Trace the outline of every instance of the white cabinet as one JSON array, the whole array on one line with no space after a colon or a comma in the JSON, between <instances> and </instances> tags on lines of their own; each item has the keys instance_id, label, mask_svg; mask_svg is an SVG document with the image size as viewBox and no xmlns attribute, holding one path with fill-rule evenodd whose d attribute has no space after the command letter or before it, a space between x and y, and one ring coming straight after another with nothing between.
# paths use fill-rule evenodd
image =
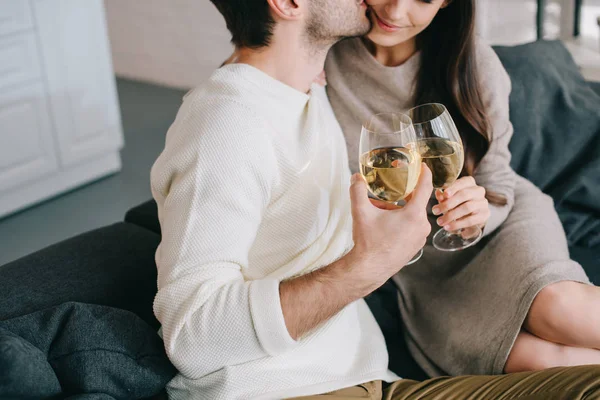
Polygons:
<instances>
[{"instance_id":1,"label":"white cabinet","mask_svg":"<svg viewBox=\"0 0 600 400\"><path fill-rule=\"evenodd\" d=\"M0 125L2 134L0 134L0 193L17 189L23 185L35 184L36 180L58 172L58 164L52 136L46 133L53 132L44 91L41 83L37 82L19 88L0 92Z\"/></svg>"},{"instance_id":2,"label":"white cabinet","mask_svg":"<svg viewBox=\"0 0 600 400\"><path fill-rule=\"evenodd\" d=\"M0 217L42 200L120 169L119 149L124 145L115 83L110 56L103 4L102 0L0 0Z\"/></svg>"},{"instance_id":3,"label":"white cabinet","mask_svg":"<svg viewBox=\"0 0 600 400\"><path fill-rule=\"evenodd\" d=\"M29 29L33 28L31 10L30 5L28 0L0 0L0 34L7 34Z\"/></svg>"}]
</instances>

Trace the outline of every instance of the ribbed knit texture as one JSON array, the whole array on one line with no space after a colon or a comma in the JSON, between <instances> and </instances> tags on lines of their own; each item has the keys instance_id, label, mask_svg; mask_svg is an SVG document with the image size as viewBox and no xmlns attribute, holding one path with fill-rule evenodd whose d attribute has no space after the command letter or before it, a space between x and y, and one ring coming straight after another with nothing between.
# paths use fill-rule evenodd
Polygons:
<instances>
[{"instance_id":1,"label":"ribbed knit texture","mask_svg":"<svg viewBox=\"0 0 600 400\"><path fill-rule=\"evenodd\" d=\"M363 300L352 303L331 319L298 341L292 340L285 325L279 297L279 281L328 265L352 248L348 160L343 136L322 88L313 87L310 97L247 65L234 64L218 69L205 84L188 94L167 136L165 148L153 167L151 177L153 195L157 202L163 239L155 255L158 268L158 290L153 309L161 324L167 354L181 373L168 385L170 399L228 399L281 398L322 393L376 379L394 379L387 369L388 357L382 333Z\"/></svg>"}]
</instances>

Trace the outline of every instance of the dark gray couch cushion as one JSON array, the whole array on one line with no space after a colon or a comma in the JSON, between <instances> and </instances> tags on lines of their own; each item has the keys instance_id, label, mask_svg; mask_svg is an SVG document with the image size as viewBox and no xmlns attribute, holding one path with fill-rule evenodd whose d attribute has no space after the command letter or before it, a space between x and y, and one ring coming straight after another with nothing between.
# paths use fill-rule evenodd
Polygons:
<instances>
[{"instance_id":1,"label":"dark gray couch cushion","mask_svg":"<svg viewBox=\"0 0 600 400\"><path fill-rule=\"evenodd\" d=\"M140 317L156 330L159 325L153 314L152 308L153 300L157 290L156 281L157 273L154 258L155 251L160 239L159 236L144 228L129 223L119 223L77 236L15 261L0 268L0 321L37 311L71 301L104 305L131 311Z\"/></svg>"}]
</instances>

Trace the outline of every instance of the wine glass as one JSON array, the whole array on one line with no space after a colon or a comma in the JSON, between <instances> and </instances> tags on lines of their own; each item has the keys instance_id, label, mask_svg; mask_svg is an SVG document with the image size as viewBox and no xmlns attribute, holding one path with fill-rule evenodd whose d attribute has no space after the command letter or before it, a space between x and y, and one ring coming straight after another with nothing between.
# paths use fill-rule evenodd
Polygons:
<instances>
[{"instance_id":1,"label":"wine glass","mask_svg":"<svg viewBox=\"0 0 600 400\"><path fill-rule=\"evenodd\" d=\"M452 185L459 178L464 162L464 151L460 135L453 120L444 105L433 103L419 106L411 109L408 113L413 122L414 129L418 140L418 147L423 161L431 170L433 177L433 187L442 191ZM441 229L434 235L432 243L436 249L443 251L459 251L474 245L482 238L482 230L477 226L451 232Z\"/></svg>"},{"instance_id":2,"label":"wine glass","mask_svg":"<svg viewBox=\"0 0 600 400\"><path fill-rule=\"evenodd\" d=\"M412 193L416 186L421 171L421 158L417 145L417 141L411 119L406 115L399 113L380 113L372 116L362 127L359 152L360 171L366 182L371 196L380 200L398 205L404 205L404 199ZM414 263L423 255L423 249L406 265Z\"/></svg>"}]
</instances>

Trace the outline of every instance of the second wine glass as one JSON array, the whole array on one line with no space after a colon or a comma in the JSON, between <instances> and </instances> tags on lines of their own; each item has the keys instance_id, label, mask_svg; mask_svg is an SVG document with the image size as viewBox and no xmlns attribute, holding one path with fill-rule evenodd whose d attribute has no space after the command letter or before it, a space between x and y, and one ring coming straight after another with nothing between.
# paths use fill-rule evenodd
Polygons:
<instances>
[{"instance_id":1,"label":"second wine glass","mask_svg":"<svg viewBox=\"0 0 600 400\"><path fill-rule=\"evenodd\" d=\"M383 113L374 115L363 125L361 135L359 150L359 160L361 173L367 183L370 194L377 199L398 205L402 205L404 199L412 193L415 188L419 178L421 167L421 157L417 147L417 138L410 118L406 115L399 113ZM423 249L406 265L414 263L423 255Z\"/></svg>"},{"instance_id":2,"label":"second wine glass","mask_svg":"<svg viewBox=\"0 0 600 400\"><path fill-rule=\"evenodd\" d=\"M432 173L434 188L443 191L452 185L459 177L463 168L464 160L464 153L462 141L456 125L444 105L433 103L419 106L408 111L409 117L411 118L418 141L418 148L424 163L428 166ZM455 251L464 249L478 243L482 236L482 230L478 227L472 227L451 232L441 229L434 235L432 242L435 248L442 251Z\"/></svg>"}]
</instances>

